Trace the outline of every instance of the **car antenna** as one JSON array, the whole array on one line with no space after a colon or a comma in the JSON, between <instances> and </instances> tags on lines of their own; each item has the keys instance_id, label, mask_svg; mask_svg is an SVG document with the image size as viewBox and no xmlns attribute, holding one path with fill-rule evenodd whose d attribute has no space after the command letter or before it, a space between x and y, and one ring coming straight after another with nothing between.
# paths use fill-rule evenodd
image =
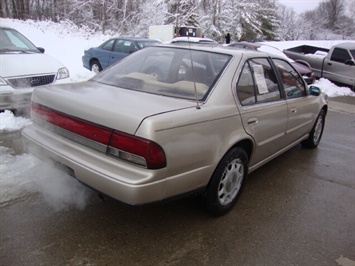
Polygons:
<instances>
[{"instance_id":1,"label":"car antenna","mask_svg":"<svg viewBox=\"0 0 355 266\"><path fill-rule=\"evenodd\" d=\"M190 40L190 36L187 36L188 38L189 51L190 55L191 64L193 80L195 94L196 108L197 110L201 109L201 107L200 107L197 95L196 81L194 67L192 58L192 54Z\"/></svg>"}]
</instances>

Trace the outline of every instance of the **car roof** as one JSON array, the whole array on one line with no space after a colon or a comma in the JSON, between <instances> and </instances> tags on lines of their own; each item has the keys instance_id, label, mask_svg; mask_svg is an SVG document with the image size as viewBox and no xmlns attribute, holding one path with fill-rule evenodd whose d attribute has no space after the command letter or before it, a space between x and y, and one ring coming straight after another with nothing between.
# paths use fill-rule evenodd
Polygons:
<instances>
[{"instance_id":1,"label":"car roof","mask_svg":"<svg viewBox=\"0 0 355 266\"><path fill-rule=\"evenodd\" d=\"M227 46L239 45L242 46L242 45L250 47L256 50L258 48L263 44L253 43L242 41L240 42L235 42L231 43L228 45Z\"/></svg>"},{"instance_id":2,"label":"car roof","mask_svg":"<svg viewBox=\"0 0 355 266\"><path fill-rule=\"evenodd\" d=\"M182 49L187 49L211 52L218 53L230 54L230 55L239 57L243 55L247 57L269 56L275 58L285 59L283 57L279 56L266 52L262 52L253 50L241 49L236 49L232 47L225 46L215 43L201 45L201 44L194 43L190 43L190 45L182 45L184 46L177 44L174 43L170 44L165 44L152 47L174 47Z\"/></svg>"},{"instance_id":3,"label":"car roof","mask_svg":"<svg viewBox=\"0 0 355 266\"><path fill-rule=\"evenodd\" d=\"M255 50L256 51L263 52L273 56L277 55L281 58L288 60L290 62L294 62L294 60L288 57L282 51L275 47L267 44L268 43L252 43L244 42L245 41L241 42L232 43L228 46L235 48L242 49L244 48L241 48L233 46L235 44L243 46L247 46Z\"/></svg>"},{"instance_id":4,"label":"car roof","mask_svg":"<svg viewBox=\"0 0 355 266\"><path fill-rule=\"evenodd\" d=\"M213 43L217 43L214 40L207 38L193 37L184 36L180 37L177 37L171 40L172 43L177 42L183 42L200 43L206 43L210 42Z\"/></svg>"},{"instance_id":5,"label":"car roof","mask_svg":"<svg viewBox=\"0 0 355 266\"><path fill-rule=\"evenodd\" d=\"M340 43L336 45L337 47L351 50L355 49L355 42L343 42L345 43Z\"/></svg>"},{"instance_id":6,"label":"car roof","mask_svg":"<svg viewBox=\"0 0 355 266\"><path fill-rule=\"evenodd\" d=\"M144 38L128 37L115 37L108 40L123 40L138 41L148 41L157 42L161 42L161 41L154 39Z\"/></svg>"}]
</instances>

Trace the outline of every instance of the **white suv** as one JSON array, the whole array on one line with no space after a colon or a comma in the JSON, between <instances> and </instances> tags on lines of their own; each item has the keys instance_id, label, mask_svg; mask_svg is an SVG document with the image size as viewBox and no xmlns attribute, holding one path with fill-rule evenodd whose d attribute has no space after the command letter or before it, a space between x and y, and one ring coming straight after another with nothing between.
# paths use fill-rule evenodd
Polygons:
<instances>
[{"instance_id":1,"label":"white suv","mask_svg":"<svg viewBox=\"0 0 355 266\"><path fill-rule=\"evenodd\" d=\"M0 111L7 109L20 109L29 106L31 95L34 87L51 84L59 80L64 79L69 77L69 71L65 66L53 58L45 54L43 48L38 48L25 37L15 29L5 27L1 27L0 30Z\"/></svg>"}]
</instances>

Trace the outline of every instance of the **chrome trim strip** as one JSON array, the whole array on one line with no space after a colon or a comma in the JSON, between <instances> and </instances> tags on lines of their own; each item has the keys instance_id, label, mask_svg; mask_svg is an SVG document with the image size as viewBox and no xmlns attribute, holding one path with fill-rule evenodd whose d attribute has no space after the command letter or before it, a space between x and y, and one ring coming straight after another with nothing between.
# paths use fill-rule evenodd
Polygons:
<instances>
[{"instance_id":1,"label":"chrome trim strip","mask_svg":"<svg viewBox=\"0 0 355 266\"><path fill-rule=\"evenodd\" d=\"M79 135L62 128L59 127L40 119L32 117L33 122L43 127L48 130L53 132L59 135L75 142L103 153L106 154L107 150L107 146L98 142L91 140Z\"/></svg>"}]
</instances>

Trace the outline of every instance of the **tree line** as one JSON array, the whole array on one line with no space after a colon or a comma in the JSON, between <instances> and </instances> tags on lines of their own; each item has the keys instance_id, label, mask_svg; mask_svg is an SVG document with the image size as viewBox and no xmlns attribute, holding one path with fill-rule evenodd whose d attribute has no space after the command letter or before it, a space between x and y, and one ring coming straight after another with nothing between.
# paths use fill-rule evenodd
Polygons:
<instances>
[{"instance_id":1,"label":"tree line","mask_svg":"<svg viewBox=\"0 0 355 266\"><path fill-rule=\"evenodd\" d=\"M161 25L190 26L201 27L203 34L220 42L224 42L224 36L229 32L233 41L256 39L273 40L322 39L355 39L355 3L351 0L325 0L314 10L297 15L294 10L282 5L276 0L0 0L0 17L24 20L30 19L35 20L50 20L55 22L69 20L79 27L86 27L93 31L122 36L148 37L148 26L153 25Z\"/></svg>"}]
</instances>

